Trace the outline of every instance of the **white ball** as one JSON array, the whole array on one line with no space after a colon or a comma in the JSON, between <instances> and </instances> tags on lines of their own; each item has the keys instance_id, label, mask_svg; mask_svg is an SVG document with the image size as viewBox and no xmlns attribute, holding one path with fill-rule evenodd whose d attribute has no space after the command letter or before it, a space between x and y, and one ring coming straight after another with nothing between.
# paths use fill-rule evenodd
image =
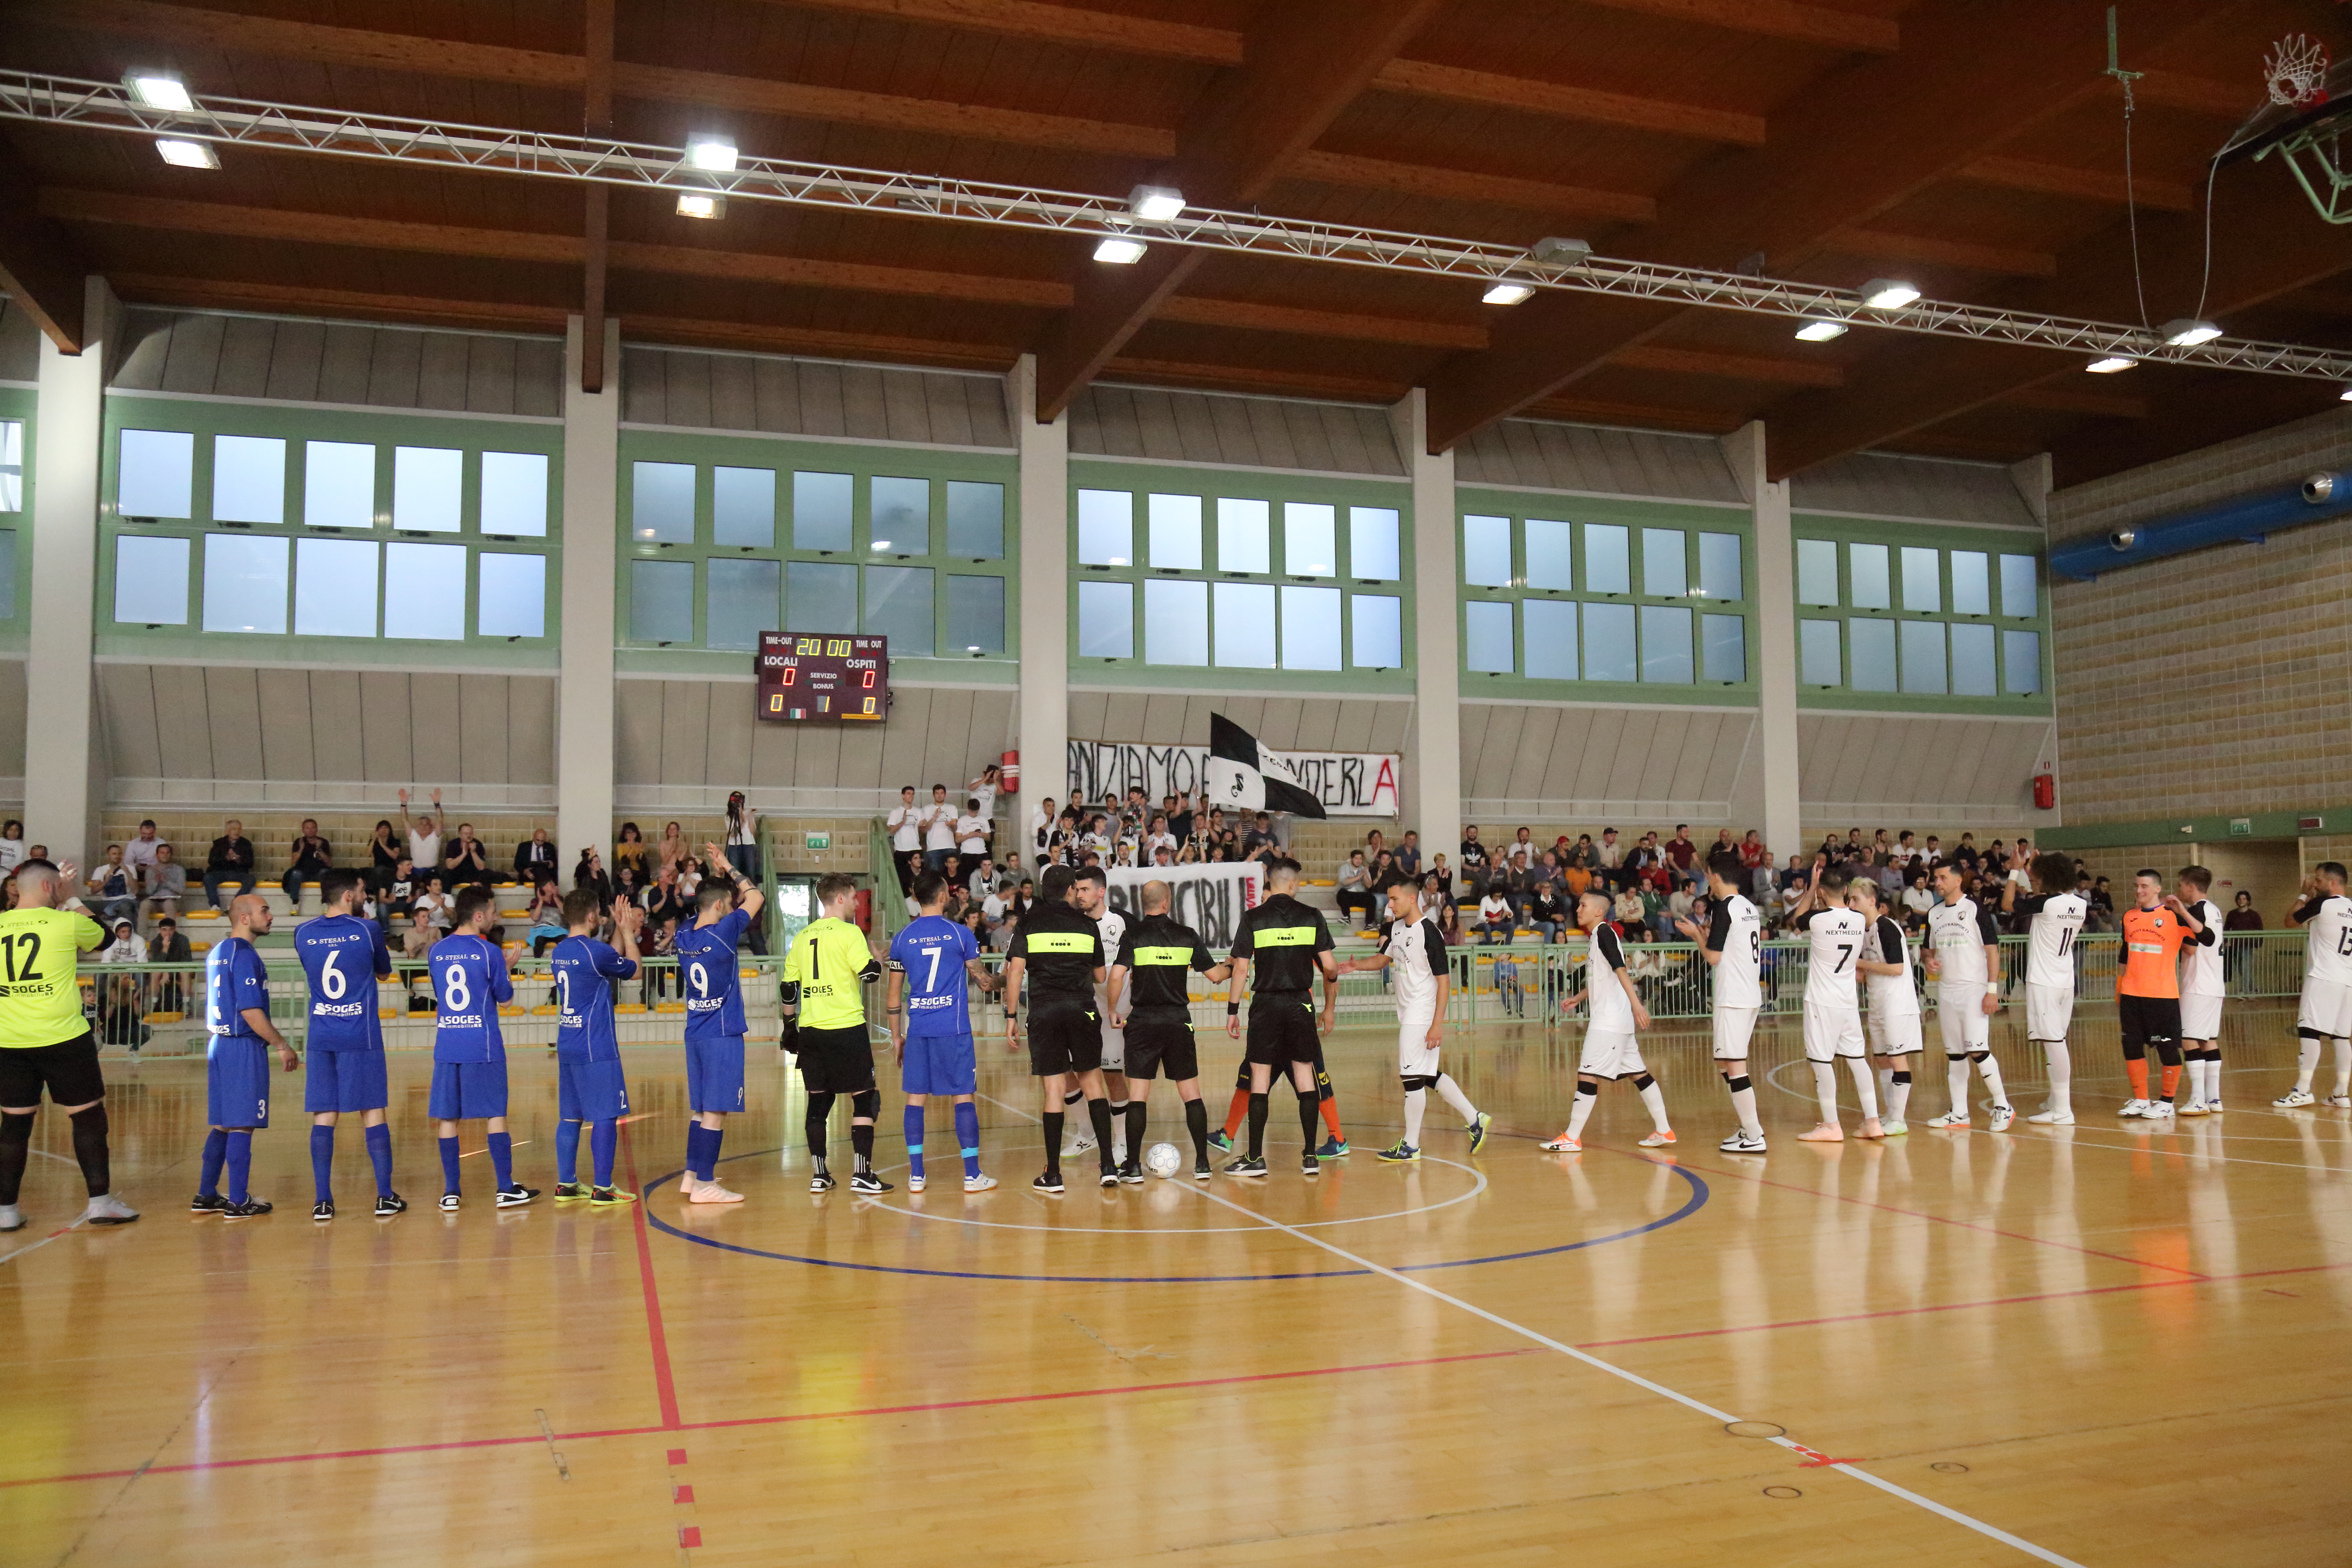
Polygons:
<instances>
[{"instance_id":1,"label":"white ball","mask_svg":"<svg viewBox=\"0 0 2352 1568\"><path fill-rule=\"evenodd\" d=\"M1175 1177L1181 1169L1181 1154L1175 1145L1164 1142L1152 1145L1144 1156L1143 1164L1150 1173L1163 1179Z\"/></svg>"}]
</instances>

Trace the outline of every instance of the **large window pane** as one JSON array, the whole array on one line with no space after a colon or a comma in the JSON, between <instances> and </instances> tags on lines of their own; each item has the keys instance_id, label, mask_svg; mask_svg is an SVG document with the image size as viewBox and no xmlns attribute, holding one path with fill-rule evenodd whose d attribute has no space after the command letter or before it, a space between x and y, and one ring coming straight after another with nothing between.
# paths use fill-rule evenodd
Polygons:
<instances>
[{"instance_id":1,"label":"large window pane","mask_svg":"<svg viewBox=\"0 0 2352 1568\"><path fill-rule=\"evenodd\" d=\"M385 637L457 641L465 636L467 551L464 546L394 542L385 546L383 627ZM691 563L679 563L686 574L688 631L679 640L690 639L692 577Z\"/></svg>"},{"instance_id":2,"label":"large window pane","mask_svg":"<svg viewBox=\"0 0 2352 1568\"><path fill-rule=\"evenodd\" d=\"M1282 666L1288 669L1337 670L1342 668L1341 595L1339 589L1285 585L1281 590L1281 622Z\"/></svg>"},{"instance_id":3,"label":"large window pane","mask_svg":"<svg viewBox=\"0 0 2352 1568\"><path fill-rule=\"evenodd\" d=\"M1856 691L1890 692L1896 690L1895 624L1891 621L1854 617L1847 623L1850 649L1850 688Z\"/></svg>"},{"instance_id":4,"label":"large window pane","mask_svg":"<svg viewBox=\"0 0 2352 1568\"><path fill-rule=\"evenodd\" d=\"M1837 559L1837 546L1833 541L1801 539L1796 542L1797 584L1797 600L1800 605L1834 606L1839 603Z\"/></svg>"},{"instance_id":5,"label":"large window pane","mask_svg":"<svg viewBox=\"0 0 2352 1568\"><path fill-rule=\"evenodd\" d=\"M377 631L378 544L374 542L304 537L295 542L294 628L295 635L374 637Z\"/></svg>"},{"instance_id":6,"label":"large window pane","mask_svg":"<svg viewBox=\"0 0 2352 1568\"><path fill-rule=\"evenodd\" d=\"M1217 569L1221 572L1266 575L1271 570L1270 531L1271 504L1265 500L1243 498L1219 498L1217 504Z\"/></svg>"},{"instance_id":7,"label":"large window pane","mask_svg":"<svg viewBox=\"0 0 2352 1568\"><path fill-rule=\"evenodd\" d=\"M1591 680L1631 682L1638 678L1634 606L1619 604L1585 604L1581 610L1585 679Z\"/></svg>"},{"instance_id":8,"label":"large window pane","mask_svg":"<svg viewBox=\"0 0 2352 1568\"><path fill-rule=\"evenodd\" d=\"M1631 592L1630 537L1628 529L1620 525L1589 524L1583 526L1584 586L1589 594L1625 594Z\"/></svg>"},{"instance_id":9,"label":"large window pane","mask_svg":"<svg viewBox=\"0 0 2352 1568\"><path fill-rule=\"evenodd\" d=\"M1739 535L1703 531L1699 535L1700 595L1710 599L1734 601L1743 598L1742 542Z\"/></svg>"},{"instance_id":10,"label":"large window pane","mask_svg":"<svg viewBox=\"0 0 2352 1568\"><path fill-rule=\"evenodd\" d=\"M1394 508L1350 507L1349 511L1349 576L1361 581L1397 581L1401 579L1400 514Z\"/></svg>"},{"instance_id":11,"label":"large window pane","mask_svg":"<svg viewBox=\"0 0 2352 1568\"><path fill-rule=\"evenodd\" d=\"M481 455L479 530L486 534L543 539L548 529L550 460L546 454L485 451Z\"/></svg>"},{"instance_id":12,"label":"large window pane","mask_svg":"<svg viewBox=\"0 0 2352 1568\"><path fill-rule=\"evenodd\" d=\"M874 565L866 568L863 631L889 637L889 652L895 657L931 657L936 651L933 575L930 568Z\"/></svg>"},{"instance_id":13,"label":"large window pane","mask_svg":"<svg viewBox=\"0 0 2352 1568\"><path fill-rule=\"evenodd\" d=\"M1276 666L1276 594L1272 584L1222 583L1214 584L1213 605L1214 662L1221 667L1270 668Z\"/></svg>"},{"instance_id":14,"label":"large window pane","mask_svg":"<svg viewBox=\"0 0 2352 1568\"><path fill-rule=\"evenodd\" d=\"M1744 616L1706 615L1701 616L1701 678L1707 681L1738 682L1747 679L1745 643L1746 620Z\"/></svg>"},{"instance_id":15,"label":"large window pane","mask_svg":"<svg viewBox=\"0 0 2352 1568\"><path fill-rule=\"evenodd\" d=\"M1150 664L1178 666L1206 666L1209 662L1209 584L1197 580L1154 579L1145 582L1145 661Z\"/></svg>"},{"instance_id":16,"label":"large window pane","mask_svg":"<svg viewBox=\"0 0 2352 1568\"><path fill-rule=\"evenodd\" d=\"M1077 583L1078 650L1080 657L1115 658L1133 658L1134 598L1132 585L1127 583L1083 582Z\"/></svg>"},{"instance_id":17,"label":"large window pane","mask_svg":"<svg viewBox=\"0 0 2352 1568\"><path fill-rule=\"evenodd\" d=\"M1472 585L1510 587L1513 578L1509 518L1467 513L1462 518L1464 581Z\"/></svg>"},{"instance_id":18,"label":"large window pane","mask_svg":"<svg viewBox=\"0 0 2352 1568\"><path fill-rule=\"evenodd\" d=\"M1642 606L1640 619L1642 679L1644 682L1689 684L1693 679L1692 612L1685 607Z\"/></svg>"},{"instance_id":19,"label":"large window pane","mask_svg":"<svg viewBox=\"0 0 2352 1568\"><path fill-rule=\"evenodd\" d=\"M947 554L974 561L1004 558L1004 486L992 482L951 480L946 482Z\"/></svg>"},{"instance_id":20,"label":"large window pane","mask_svg":"<svg viewBox=\"0 0 2352 1568\"><path fill-rule=\"evenodd\" d=\"M690 464L637 461L633 464L632 535L638 542L691 543L695 538L696 467Z\"/></svg>"},{"instance_id":21,"label":"large window pane","mask_svg":"<svg viewBox=\"0 0 2352 1568\"><path fill-rule=\"evenodd\" d=\"M188 584L191 543L187 539L121 535L116 542L113 619L118 622L155 626L184 626L188 619Z\"/></svg>"},{"instance_id":22,"label":"large window pane","mask_svg":"<svg viewBox=\"0 0 2352 1568\"><path fill-rule=\"evenodd\" d=\"M13 529L0 529L0 619L13 619L16 616L17 595L17 554L18 531Z\"/></svg>"},{"instance_id":23,"label":"large window pane","mask_svg":"<svg viewBox=\"0 0 2352 1568\"><path fill-rule=\"evenodd\" d=\"M1901 552L1904 610L1915 613L1939 613L1942 608L1939 552L1933 548L1904 547Z\"/></svg>"},{"instance_id":24,"label":"large window pane","mask_svg":"<svg viewBox=\"0 0 2352 1568\"><path fill-rule=\"evenodd\" d=\"M774 546L777 492L774 469L720 466L713 468L713 543L719 546L769 549Z\"/></svg>"},{"instance_id":25,"label":"large window pane","mask_svg":"<svg viewBox=\"0 0 2352 1568\"><path fill-rule=\"evenodd\" d=\"M1901 625L1901 689L1907 694L1942 695L1948 691L1945 626L1941 622L1904 621Z\"/></svg>"},{"instance_id":26,"label":"large window pane","mask_svg":"<svg viewBox=\"0 0 2352 1568\"><path fill-rule=\"evenodd\" d=\"M1688 592L1688 577L1685 536L1683 531L1643 528L1642 534L1644 595L1654 597L1684 597Z\"/></svg>"},{"instance_id":27,"label":"large window pane","mask_svg":"<svg viewBox=\"0 0 2352 1568\"><path fill-rule=\"evenodd\" d=\"M1531 518L1523 521L1526 553L1526 588L1532 590L1568 591L1572 588L1570 537L1574 527L1569 522Z\"/></svg>"},{"instance_id":28,"label":"large window pane","mask_svg":"<svg viewBox=\"0 0 2352 1568\"><path fill-rule=\"evenodd\" d=\"M1808 619L1800 622L1800 681L1807 686L1837 687L1843 683L1838 621Z\"/></svg>"},{"instance_id":29,"label":"large window pane","mask_svg":"<svg viewBox=\"0 0 2352 1568\"><path fill-rule=\"evenodd\" d=\"M1150 565L1158 570L1199 571L1202 566L1202 500L1197 496L1154 493L1148 500Z\"/></svg>"},{"instance_id":30,"label":"large window pane","mask_svg":"<svg viewBox=\"0 0 2352 1568\"><path fill-rule=\"evenodd\" d=\"M1949 554L1951 579L1951 608L1954 614L1983 616L1991 614L1989 556L1981 552L1953 551Z\"/></svg>"},{"instance_id":31,"label":"large window pane","mask_svg":"<svg viewBox=\"0 0 2352 1568\"><path fill-rule=\"evenodd\" d=\"M117 495L117 515L125 518L184 519L192 516L194 436L189 432L127 429L121 431Z\"/></svg>"},{"instance_id":32,"label":"large window pane","mask_svg":"<svg viewBox=\"0 0 2352 1568\"><path fill-rule=\"evenodd\" d=\"M2034 618L2040 614L2037 562L2034 556L2003 553L2000 560L2001 589L2001 614L2007 617Z\"/></svg>"},{"instance_id":33,"label":"large window pane","mask_svg":"<svg viewBox=\"0 0 2352 1568\"><path fill-rule=\"evenodd\" d=\"M205 631L282 634L287 630L287 599L289 540L280 537L210 533L205 536L205 553L202 626Z\"/></svg>"},{"instance_id":34,"label":"large window pane","mask_svg":"<svg viewBox=\"0 0 2352 1568\"><path fill-rule=\"evenodd\" d=\"M912 556L930 553L930 486L928 479L877 477L871 481L871 547L874 552Z\"/></svg>"},{"instance_id":35,"label":"large window pane","mask_svg":"<svg viewBox=\"0 0 2352 1568\"><path fill-rule=\"evenodd\" d=\"M666 645L691 643L693 637L694 566L691 562L630 561L630 639Z\"/></svg>"},{"instance_id":36,"label":"large window pane","mask_svg":"<svg viewBox=\"0 0 2352 1568\"><path fill-rule=\"evenodd\" d=\"M480 636L537 638L545 636L546 583L546 557L538 554L484 552L478 556L478 631Z\"/></svg>"},{"instance_id":37,"label":"large window pane","mask_svg":"<svg viewBox=\"0 0 2352 1568\"><path fill-rule=\"evenodd\" d=\"M1356 595L1350 598L1351 638L1351 663L1358 668L1386 669L1402 668L1402 599L1394 596Z\"/></svg>"},{"instance_id":38,"label":"large window pane","mask_svg":"<svg viewBox=\"0 0 2352 1568\"><path fill-rule=\"evenodd\" d=\"M852 542L853 479L850 474L810 471L793 473L792 531L793 548L824 552L848 551ZM850 626L825 627L793 626L790 630L852 630Z\"/></svg>"},{"instance_id":39,"label":"large window pane","mask_svg":"<svg viewBox=\"0 0 2352 1568\"><path fill-rule=\"evenodd\" d=\"M463 491L463 453L458 449L395 447L394 466L394 527L398 530L431 531L457 531L461 528Z\"/></svg>"},{"instance_id":40,"label":"large window pane","mask_svg":"<svg viewBox=\"0 0 2352 1568\"><path fill-rule=\"evenodd\" d=\"M704 646L712 649L750 650L758 648L761 633L780 630L782 563L772 560L713 558L707 563L705 632Z\"/></svg>"},{"instance_id":41,"label":"large window pane","mask_svg":"<svg viewBox=\"0 0 2352 1568\"><path fill-rule=\"evenodd\" d=\"M1513 605L1508 602L1474 600L1464 604L1465 656L1467 668L1472 672L1508 673L1516 669Z\"/></svg>"},{"instance_id":42,"label":"large window pane","mask_svg":"<svg viewBox=\"0 0 2352 1568\"><path fill-rule=\"evenodd\" d=\"M1321 503L1286 502L1284 511L1286 575L1326 577L1338 575L1337 507ZM1337 647L1335 615L1334 625L1334 657Z\"/></svg>"},{"instance_id":43,"label":"large window pane","mask_svg":"<svg viewBox=\"0 0 2352 1568\"><path fill-rule=\"evenodd\" d=\"M2001 634L2005 689L2011 695L2033 695L2040 691L2040 637L2036 631L2005 631Z\"/></svg>"},{"instance_id":44,"label":"large window pane","mask_svg":"<svg viewBox=\"0 0 2352 1568\"><path fill-rule=\"evenodd\" d=\"M1579 668L1577 605L1573 601L1528 600L1522 602L1526 646L1526 673L1532 678L1576 680Z\"/></svg>"},{"instance_id":45,"label":"large window pane","mask_svg":"<svg viewBox=\"0 0 2352 1568\"><path fill-rule=\"evenodd\" d=\"M13 513L23 510L23 421L0 419L0 513Z\"/></svg>"},{"instance_id":46,"label":"large window pane","mask_svg":"<svg viewBox=\"0 0 2352 1568\"><path fill-rule=\"evenodd\" d=\"M1133 496L1130 492L1081 489L1077 493L1077 560L1084 565L1126 566L1135 558L1132 544Z\"/></svg>"},{"instance_id":47,"label":"large window pane","mask_svg":"<svg viewBox=\"0 0 2352 1568\"><path fill-rule=\"evenodd\" d=\"M1006 651L1005 578L1000 576L949 574L946 579L946 602L947 640L943 652L971 655L1001 655Z\"/></svg>"},{"instance_id":48,"label":"large window pane","mask_svg":"<svg viewBox=\"0 0 2352 1568\"><path fill-rule=\"evenodd\" d=\"M315 441L306 442L303 521L308 526L368 530L375 525L376 447L371 444Z\"/></svg>"},{"instance_id":49,"label":"large window pane","mask_svg":"<svg viewBox=\"0 0 2352 1568\"><path fill-rule=\"evenodd\" d=\"M1856 543L1848 546L1851 605L1856 608L1885 609L1893 607L1888 548L1883 545Z\"/></svg>"},{"instance_id":50,"label":"large window pane","mask_svg":"<svg viewBox=\"0 0 2352 1568\"><path fill-rule=\"evenodd\" d=\"M857 567L848 564L797 561L786 564L786 625L781 629L796 634L851 634L857 630Z\"/></svg>"},{"instance_id":51,"label":"large window pane","mask_svg":"<svg viewBox=\"0 0 2352 1568\"><path fill-rule=\"evenodd\" d=\"M1949 628L1949 649L1951 689L1954 696L1998 696L1999 685L1996 666L1996 629L1986 625L1953 624Z\"/></svg>"},{"instance_id":52,"label":"large window pane","mask_svg":"<svg viewBox=\"0 0 2352 1568\"><path fill-rule=\"evenodd\" d=\"M222 435L215 437L214 479L211 514L213 521L275 524L284 521L286 442L280 438Z\"/></svg>"}]
</instances>

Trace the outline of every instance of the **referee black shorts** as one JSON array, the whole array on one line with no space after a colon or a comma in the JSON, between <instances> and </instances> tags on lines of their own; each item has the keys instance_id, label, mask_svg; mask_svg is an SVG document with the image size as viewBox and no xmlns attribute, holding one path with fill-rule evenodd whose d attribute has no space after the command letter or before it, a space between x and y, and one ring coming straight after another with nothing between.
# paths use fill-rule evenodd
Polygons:
<instances>
[{"instance_id":1,"label":"referee black shorts","mask_svg":"<svg viewBox=\"0 0 2352 1568\"><path fill-rule=\"evenodd\" d=\"M1246 1060L1252 1064L1280 1068L1295 1062L1316 1063L1320 1059L1320 1041L1315 1016L1303 995L1296 998L1286 997L1254 1006L1246 1025Z\"/></svg>"},{"instance_id":2,"label":"referee black shorts","mask_svg":"<svg viewBox=\"0 0 2352 1568\"><path fill-rule=\"evenodd\" d=\"M105 1092L97 1044L87 1029L78 1037L62 1042L37 1047L0 1047L0 1107L38 1108L44 1089L54 1105L78 1107L102 1100Z\"/></svg>"},{"instance_id":3,"label":"referee black shorts","mask_svg":"<svg viewBox=\"0 0 2352 1568\"><path fill-rule=\"evenodd\" d=\"M802 1028L797 1031L798 1062L807 1093L855 1094L877 1088L873 1047L866 1024L833 1028Z\"/></svg>"},{"instance_id":4,"label":"referee black shorts","mask_svg":"<svg viewBox=\"0 0 2352 1568\"><path fill-rule=\"evenodd\" d=\"M1103 1044L1100 1019L1090 996L1060 997L1048 993L1034 996L1028 1024L1029 1046L1033 1076L1046 1077L1098 1070L1101 1067Z\"/></svg>"},{"instance_id":5,"label":"referee black shorts","mask_svg":"<svg viewBox=\"0 0 2352 1568\"><path fill-rule=\"evenodd\" d=\"M2117 996L2119 1027L2122 1044L2126 1056L2143 1056L2148 1047L2176 1046L2181 1037L2181 1012L2179 998L2145 996L2125 994Z\"/></svg>"},{"instance_id":6,"label":"referee black shorts","mask_svg":"<svg viewBox=\"0 0 2352 1568\"><path fill-rule=\"evenodd\" d=\"M1125 1028L1126 1063L1125 1075L1130 1079L1150 1079L1159 1076L1163 1068L1171 1081L1180 1083L1199 1078L1197 1046L1188 1012L1182 1007L1139 1009L1130 1015Z\"/></svg>"}]
</instances>

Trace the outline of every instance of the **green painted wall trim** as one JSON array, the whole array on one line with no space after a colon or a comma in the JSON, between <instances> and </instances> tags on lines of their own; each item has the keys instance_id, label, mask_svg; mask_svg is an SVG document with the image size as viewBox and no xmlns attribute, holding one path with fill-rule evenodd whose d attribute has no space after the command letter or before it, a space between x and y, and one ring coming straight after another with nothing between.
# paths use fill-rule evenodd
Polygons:
<instances>
[{"instance_id":1,"label":"green painted wall trim","mask_svg":"<svg viewBox=\"0 0 2352 1568\"><path fill-rule=\"evenodd\" d=\"M2352 805L2233 816L2198 816L2108 824L2069 826L2041 830L2034 835L2038 843L2049 848L2071 850L2177 842L2181 844L2288 839L2352 834ZM2323 826L2300 827L2300 818L2317 818ZM2231 823L2241 821L2248 824L2245 832L2231 833Z\"/></svg>"}]
</instances>

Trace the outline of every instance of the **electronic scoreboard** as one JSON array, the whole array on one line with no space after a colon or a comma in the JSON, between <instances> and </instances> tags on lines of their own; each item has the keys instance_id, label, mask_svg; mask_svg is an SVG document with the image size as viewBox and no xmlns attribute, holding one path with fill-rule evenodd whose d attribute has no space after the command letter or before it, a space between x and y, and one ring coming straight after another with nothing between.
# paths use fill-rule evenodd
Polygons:
<instances>
[{"instance_id":1,"label":"electronic scoreboard","mask_svg":"<svg viewBox=\"0 0 2352 1568\"><path fill-rule=\"evenodd\" d=\"M757 718L772 721L882 721L889 705L887 637L811 635L762 632L757 658Z\"/></svg>"}]
</instances>

